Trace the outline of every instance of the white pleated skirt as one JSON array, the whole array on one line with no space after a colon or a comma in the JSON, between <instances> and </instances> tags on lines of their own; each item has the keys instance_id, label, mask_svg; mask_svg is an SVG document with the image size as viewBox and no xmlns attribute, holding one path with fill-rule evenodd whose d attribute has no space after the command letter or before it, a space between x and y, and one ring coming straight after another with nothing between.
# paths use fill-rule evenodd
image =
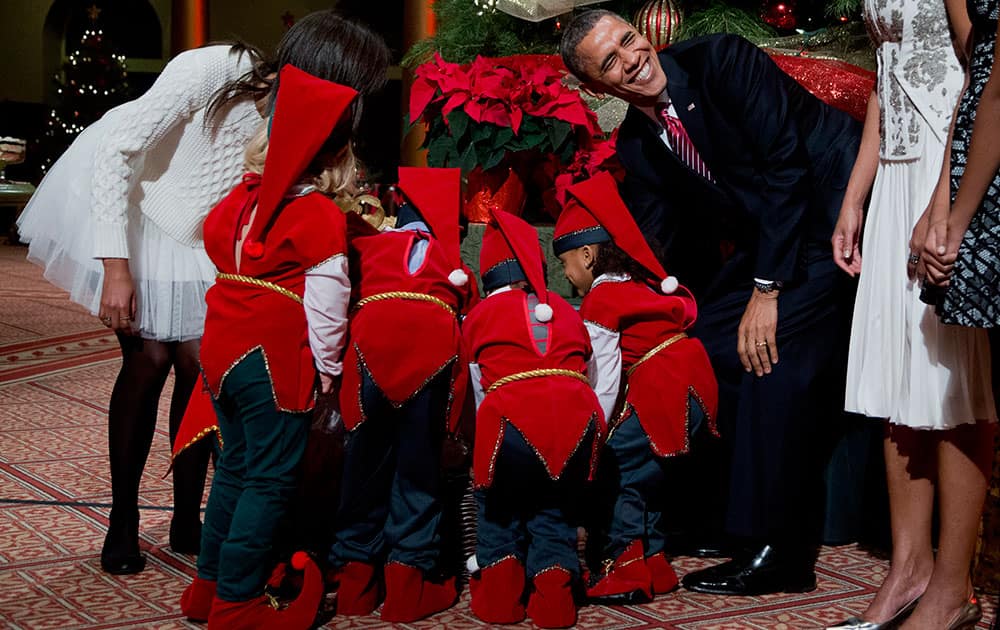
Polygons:
<instances>
[{"instance_id":1,"label":"white pleated skirt","mask_svg":"<svg viewBox=\"0 0 1000 630\"><path fill-rule=\"evenodd\" d=\"M19 237L29 245L28 260L42 267L46 279L69 293L72 300L97 315L99 311L103 279L103 267L100 260L93 258L93 234L90 210L90 202L93 160L102 125L100 121L82 132L46 175L18 220ZM129 266L136 286L136 312L132 327L145 338L161 341L186 341L202 336L205 314L205 294L214 281L215 269L201 244L191 247L169 236L142 214L137 203L130 203L128 213Z\"/></svg>"},{"instance_id":2,"label":"white pleated skirt","mask_svg":"<svg viewBox=\"0 0 1000 630\"><path fill-rule=\"evenodd\" d=\"M877 172L862 242L862 269L853 319L848 367L845 409L917 429L946 429L980 420L997 420L992 393L989 345L986 330L942 325L932 308L919 300L920 285L907 277L910 235L918 219L928 205L939 176L943 158L943 145L924 125L922 131L920 158L902 161L881 160Z\"/></svg>"}]
</instances>

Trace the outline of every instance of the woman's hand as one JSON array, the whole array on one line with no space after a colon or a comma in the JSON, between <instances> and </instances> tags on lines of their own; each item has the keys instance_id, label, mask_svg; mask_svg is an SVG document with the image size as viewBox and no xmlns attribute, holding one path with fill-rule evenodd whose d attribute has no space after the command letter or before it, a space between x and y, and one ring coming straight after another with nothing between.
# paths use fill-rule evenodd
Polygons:
<instances>
[{"instance_id":1,"label":"woman's hand","mask_svg":"<svg viewBox=\"0 0 1000 630\"><path fill-rule=\"evenodd\" d=\"M955 216L951 215L948 219L932 223L929 227L925 242L923 259L926 263L927 281L936 286L948 287L959 247L968 225L956 225Z\"/></svg>"},{"instance_id":2,"label":"woman's hand","mask_svg":"<svg viewBox=\"0 0 1000 630\"><path fill-rule=\"evenodd\" d=\"M131 326L136 310L135 290L127 259L103 259L104 274L99 313L99 318L104 325L117 332L132 334Z\"/></svg>"},{"instance_id":3,"label":"woman's hand","mask_svg":"<svg viewBox=\"0 0 1000 630\"><path fill-rule=\"evenodd\" d=\"M842 208L831 240L833 257L837 266L853 277L860 273L861 267L861 254L859 246L860 233L863 220L863 209L859 206L845 204Z\"/></svg>"},{"instance_id":4,"label":"woman's hand","mask_svg":"<svg viewBox=\"0 0 1000 630\"><path fill-rule=\"evenodd\" d=\"M922 255L927 239L930 220L931 207L929 206L921 216L913 229L909 243L908 258L906 267L908 277L913 281L922 279L927 275L926 264Z\"/></svg>"}]
</instances>

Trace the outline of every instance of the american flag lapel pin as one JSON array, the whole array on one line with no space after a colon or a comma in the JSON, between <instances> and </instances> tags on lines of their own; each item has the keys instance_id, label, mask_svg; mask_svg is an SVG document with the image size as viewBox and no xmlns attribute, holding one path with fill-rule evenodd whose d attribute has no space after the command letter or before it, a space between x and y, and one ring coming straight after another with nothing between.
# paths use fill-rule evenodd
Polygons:
<instances>
[{"instance_id":1,"label":"american flag lapel pin","mask_svg":"<svg viewBox=\"0 0 1000 630\"><path fill-rule=\"evenodd\" d=\"M690 103L687 108L688 111L692 111L695 109L695 105L694 103Z\"/></svg>"}]
</instances>

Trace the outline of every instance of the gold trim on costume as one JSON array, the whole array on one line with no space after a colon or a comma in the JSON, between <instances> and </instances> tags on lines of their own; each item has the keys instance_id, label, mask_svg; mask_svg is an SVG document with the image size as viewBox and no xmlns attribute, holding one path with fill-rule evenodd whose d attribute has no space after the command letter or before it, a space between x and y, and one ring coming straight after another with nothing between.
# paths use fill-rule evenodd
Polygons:
<instances>
[{"instance_id":1,"label":"gold trim on costume","mask_svg":"<svg viewBox=\"0 0 1000 630\"><path fill-rule=\"evenodd\" d=\"M585 375L577 371L565 369L550 368L548 369L538 369L530 370L513 374L500 378L490 385L486 393L488 394L507 384L518 381L541 377L556 376L565 376L575 378L588 385L589 381Z\"/></svg>"},{"instance_id":2,"label":"gold trim on costume","mask_svg":"<svg viewBox=\"0 0 1000 630\"><path fill-rule=\"evenodd\" d=\"M215 432L221 450L224 446L224 444L219 427L216 423L204 429L197 434L186 444L170 456L171 462L172 464L178 455L179 455L188 448L202 439L210 433Z\"/></svg>"},{"instance_id":3,"label":"gold trim on costume","mask_svg":"<svg viewBox=\"0 0 1000 630\"><path fill-rule=\"evenodd\" d=\"M592 325L603 330L616 335L620 335L622 331L615 329L611 328L593 320L584 319L584 323L587 324Z\"/></svg>"},{"instance_id":4,"label":"gold trim on costume","mask_svg":"<svg viewBox=\"0 0 1000 630\"><path fill-rule=\"evenodd\" d=\"M354 310L359 310L368 303L390 299L399 299L430 302L437 305L449 312L452 316L456 315L455 310L444 301L434 296L424 293L404 291L391 291L389 292L375 294L361 299L354 305Z\"/></svg>"},{"instance_id":5,"label":"gold trim on costume","mask_svg":"<svg viewBox=\"0 0 1000 630\"><path fill-rule=\"evenodd\" d=\"M549 572L555 570L561 571L570 575L570 571L566 568L560 565L550 565L540 570L533 575L531 579L535 579L544 573Z\"/></svg>"},{"instance_id":6,"label":"gold trim on costume","mask_svg":"<svg viewBox=\"0 0 1000 630\"><path fill-rule=\"evenodd\" d=\"M503 418L513 429L517 431L524 441L532 450L545 469L547 474L552 481L559 481L572 459L576 454L587 437L592 427L595 429L594 439L597 440L600 432L597 423L597 415L595 411L591 416L585 429L581 434L573 448L563 462L558 462L562 468L562 472L557 475L553 473L551 468L546 459L538 449L510 419L506 417ZM505 431L501 431L501 443ZM593 459L592 457L588 460L588 464L592 463ZM491 476L495 474L491 466ZM496 450L499 450L499 442Z\"/></svg>"},{"instance_id":7,"label":"gold trim on costume","mask_svg":"<svg viewBox=\"0 0 1000 630\"><path fill-rule=\"evenodd\" d=\"M509 559L514 559L520 562L516 555L512 554L507 554L502 557L494 562L480 568L480 570L484 570L496 566L505 561ZM478 565L478 558L477 563Z\"/></svg>"},{"instance_id":8,"label":"gold trim on costume","mask_svg":"<svg viewBox=\"0 0 1000 630\"><path fill-rule=\"evenodd\" d=\"M220 280L226 280L255 286L273 291L291 299L299 304L303 304L303 298L290 290L277 284L250 276L220 272L215 276Z\"/></svg>"},{"instance_id":9,"label":"gold trim on costume","mask_svg":"<svg viewBox=\"0 0 1000 630\"><path fill-rule=\"evenodd\" d=\"M640 561L644 561L644 556L638 556L640 557L630 559L620 564L617 561L617 559L604 559L602 562L602 577L607 575L614 569L620 569Z\"/></svg>"},{"instance_id":10,"label":"gold trim on costume","mask_svg":"<svg viewBox=\"0 0 1000 630\"><path fill-rule=\"evenodd\" d=\"M224 384L226 379L234 368L253 353L259 350L261 354L271 387L272 398L276 409L280 412L294 414L300 414L309 412L313 410L315 403L315 387L312 398L313 406L301 410L283 408L279 403L274 383L275 383L266 352L260 343L249 350L232 362L222 375L219 381L219 393L211 392L211 387L207 387L207 377L206 380L206 386L212 395L213 399L217 400L221 397Z\"/></svg>"},{"instance_id":11,"label":"gold trim on costume","mask_svg":"<svg viewBox=\"0 0 1000 630\"><path fill-rule=\"evenodd\" d=\"M359 372L358 399L358 405L360 417L358 423L351 431L355 430L368 419L365 409L362 393L363 377L362 371L367 374L376 388L393 409L400 409L422 391L434 380L457 361L458 355L453 355L443 364L437 368L411 393L403 400L398 403L388 398L385 392L375 379L374 375L357 343L353 344L357 356ZM455 379L454 377L449 380L449 397L453 399L453 394ZM449 412L446 416L446 426L450 413L450 406Z\"/></svg>"},{"instance_id":12,"label":"gold trim on costume","mask_svg":"<svg viewBox=\"0 0 1000 630\"><path fill-rule=\"evenodd\" d=\"M338 258L342 258L347 257L342 253L337 253L324 260L317 263L307 268L305 272L307 275L319 267L325 265L325 264Z\"/></svg>"},{"instance_id":13,"label":"gold trim on costume","mask_svg":"<svg viewBox=\"0 0 1000 630\"><path fill-rule=\"evenodd\" d=\"M688 337L687 334L682 332L674 335L652 349L632 365L626 372L627 377L631 376L638 366L645 362L661 351L679 341Z\"/></svg>"}]
</instances>

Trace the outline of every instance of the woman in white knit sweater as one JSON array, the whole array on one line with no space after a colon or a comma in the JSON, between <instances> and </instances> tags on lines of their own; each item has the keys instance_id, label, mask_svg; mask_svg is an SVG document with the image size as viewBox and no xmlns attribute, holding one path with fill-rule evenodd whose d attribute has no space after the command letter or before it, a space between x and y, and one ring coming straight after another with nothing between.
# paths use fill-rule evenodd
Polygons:
<instances>
[{"instance_id":1,"label":"woman in white knit sweater","mask_svg":"<svg viewBox=\"0 0 1000 630\"><path fill-rule=\"evenodd\" d=\"M152 87L140 98L115 108L83 132L46 176L19 221L20 237L29 243L29 260L44 267L46 277L116 332L124 357L109 406L109 453L112 483L112 508L101 557L103 570L122 575L143 570L145 562L138 545L138 489L155 428L159 397L172 366L176 374L170 408L170 434L172 443L199 372L198 356L205 312L204 294L214 281L215 271L204 250L200 228L207 212L240 180L244 148L263 122L275 72L287 62L306 69L317 62L316 47L339 50L374 36L362 27L348 23L331 11L320 11L299 20L283 37L272 63L244 45L210 46L181 53L169 63ZM187 449L174 463L174 513L170 529L170 545L176 552L197 553L200 539L200 507L211 443L204 441ZM363 95L379 89L385 82L384 70L378 77L355 73L366 83L352 86Z\"/></svg>"}]
</instances>

